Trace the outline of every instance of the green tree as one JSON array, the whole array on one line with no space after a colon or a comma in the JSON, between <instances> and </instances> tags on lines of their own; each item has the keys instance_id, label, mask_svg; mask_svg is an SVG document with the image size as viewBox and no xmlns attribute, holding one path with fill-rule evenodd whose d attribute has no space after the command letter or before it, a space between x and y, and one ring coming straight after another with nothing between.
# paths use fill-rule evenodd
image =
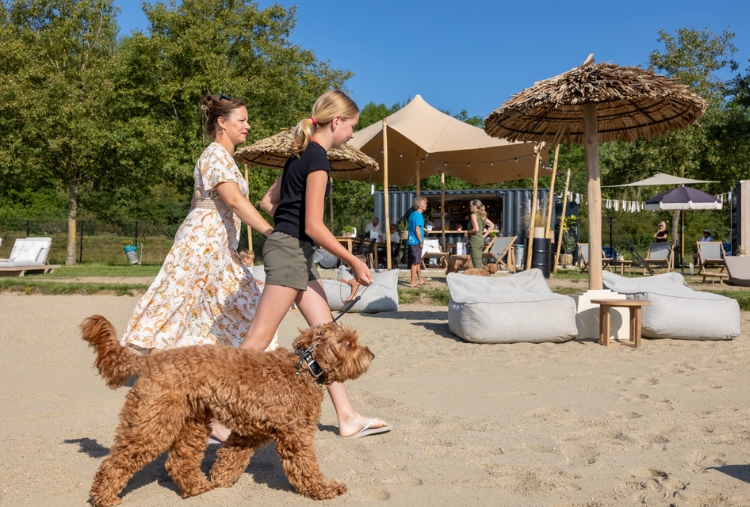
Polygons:
<instances>
[{"instance_id":1,"label":"green tree","mask_svg":"<svg viewBox=\"0 0 750 507\"><path fill-rule=\"evenodd\" d=\"M10 162L12 172L31 171L36 178L54 182L67 190L68 249L66 264L75 264L75 238L78 197L82 184L106 171L101 162L112 143L112 133L102 112L112 97L112 84L106 71L113 56L116 27L115 21L116 11L111 0L10 0L3 15L5 20L3 32L17 38L11 54L3 58L3 66L10 66L15 72L3 77L2 89L3 95L12 97L9 114L14 124L3 135L10 143L10 151L16 158ZM14 57L31 55L19 66Z\"/></svg>"}]
</instances>

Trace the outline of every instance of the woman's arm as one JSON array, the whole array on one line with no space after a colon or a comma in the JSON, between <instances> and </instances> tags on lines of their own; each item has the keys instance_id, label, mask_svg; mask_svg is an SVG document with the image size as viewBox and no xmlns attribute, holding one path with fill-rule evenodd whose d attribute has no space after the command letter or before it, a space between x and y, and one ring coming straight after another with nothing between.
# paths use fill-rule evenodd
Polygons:
<instances>
[{"instance_id":1,"label":"woman's arm","mask_svg":"<svg viewBox=\"0 0 750 507\"><path fill-rule=\"evenodd\" d=\"M222 182L215 186L216 191L222 199L238 217L243 222L247 224L254 229L269 237L273 229L257 210L245 197L240 191L238 184L234 182Z\"/></svg>"},{"instance_id":2,"label":"woman's arm","mask_svg":"<svg viewBox=\"0 0 750 507\"><path fill-rule=\"evenodd\" d=\"M318 170L310 173L307 178L305 203L305 233L318 245L337 257L351 268L353 277L361 284L366 286L372 284L372 277L369 270L365 264L340 244L325 225L323 220L325 200L325 191L328 181L328 177L326 171Z\"/></svg>"},{"instance_id":3,"label":"woman's arm","mask_svg":"<svg viewBox=\"0 0 750 507\"><path fill-rule=\"evenodd\" d=\"M485 232L483 233L483 237L487 237L494 228L494 223L490 220L487 217L485 224Z\"/></svg>"},{"instance_id":4,"label":"woman's arm","mask_svg":"<svg viewBox=\"0 0 750 507\"><path fill-rule=\"evenodd\" d=\"M277 208L281 200L281 181L282 177L279 177L273 184L261 200L260 205L261 209L265 211L273 217Z\"/></svg>"},{"instance_id":5,"label":"woman's arm","mask_svg":"<svg viewBox=\"0 0 750 507\"><path fill-rule=\"evenodd\" d=\"M472 235L477 233L478 231L478 225L475 212L471 214L470 225L471 223L470 230L466 232L468 233L466 234Z\"/></svg>"}]
</instances>

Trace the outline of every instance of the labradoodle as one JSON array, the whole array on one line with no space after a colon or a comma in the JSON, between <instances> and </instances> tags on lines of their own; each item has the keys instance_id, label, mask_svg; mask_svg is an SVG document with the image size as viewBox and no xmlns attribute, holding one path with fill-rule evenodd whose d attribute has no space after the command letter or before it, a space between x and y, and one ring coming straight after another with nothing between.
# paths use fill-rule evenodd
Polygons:
<instances>
[{"instance_id":1,"label":"labradoodle","mask_svg":"<svg viewBox=\"0 0 750 507\"><path fill-rule=\"evenodd\" d=\"M475 268L467 269L462 273L466 275L485 276L491 276L497 272L498 268L497 264L493 263L488 263L482 268Z\"/></svg>"},{"instance_id":2,"label":"labradoodle","mask_svg":"<svg viewBox=\"0 0 750 507\"><path fill-rule=\"evenodd\" d=\"M186 498L220 487L229 487L241 476L255 450L273 439L284 470L290 482L302 495L315 499L331 499L346 492L346 485L324 477L318 465L312 440L321 416L323 386L357 378L367 370L374 356L367 347L357 343L358 337L354 330L331 323L311 328L301 333L294 342L295 353L282 349L271 352L257 352L226 346L196 346L174 349L151 355L138 354L119 345L114 328L104 317L96 315L81 323L82 337L97 353L95 364L109 388L118 388L133 374L138 378L126 398L113 446L95 476L90 494L94 507L108 507L120 504L119 494L137 471L168 449L167 470ZM233 430L218 454L207 480L200 467L209 436L212 418Z\"/></svg>"},{"instance_id":3,"label":"labradoodle","mask_svg":"<svg viewBox=\"0 0 750 507\"><path fill-rule=\"evenodd\" d=\"M448 274L452 272L457 272L461 270L466 270L472 268L473 266L471 258L469 255L451 255L448 260L448 264L445 273Z\"/></svg>"}]
</instances>

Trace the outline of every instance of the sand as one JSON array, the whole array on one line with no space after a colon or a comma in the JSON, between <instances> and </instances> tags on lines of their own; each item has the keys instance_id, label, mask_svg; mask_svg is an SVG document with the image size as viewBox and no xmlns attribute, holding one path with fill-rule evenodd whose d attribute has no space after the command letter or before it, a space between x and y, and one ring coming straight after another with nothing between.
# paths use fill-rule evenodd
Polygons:
<instances>
[{"instance_id":1,"label":"sand","mask_svg":"<svg viewBox=\"0 0 750 507\"><path fill-rule=\"evenodd\" d=\"M742 313L742 336L728 343L645 339L642 349L604 348L591 341L550 344L481 345L465 343L448 332L446 307L403 305L398 313L344 316L343 323L356 327L377 357L367 375L347 385L354 404L364 414L386 418L395 427L390 434L355 440L337 438L333 408L327 398L315 443L323 473L347 484L350 492L338 499L320 504L295 494L284 475L272 444L260 450L235 486L183 501L164 468L165 455L135 475L124 492L122 506L383 505L420 507L493 505L504 506L750 506L750 424L747 404L750 387L750 312ZM93 369L93 353L78 336L77 324L93 313L105 314L121 332L138 299L130 296L32 296L0 294L0 431L0 506L85 506L93 476L112 442L118 414L128 389L109 390ZM290 311L280 330L280 342L287 347L304 322L297 311ZM210 448L203 464L206 471L214 460L216 446Z\"/></svg>"}]
</instances>

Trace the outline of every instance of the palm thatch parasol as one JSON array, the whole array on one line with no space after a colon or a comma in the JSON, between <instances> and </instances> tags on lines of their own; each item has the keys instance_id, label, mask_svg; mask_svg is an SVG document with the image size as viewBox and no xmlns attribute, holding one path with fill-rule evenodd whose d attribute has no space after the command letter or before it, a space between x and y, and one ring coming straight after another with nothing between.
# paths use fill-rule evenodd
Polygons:
<instances>
[{"instance_id":1,"label":"palm thatch parasol","mask_svg":"<svg viewBox=\"0 0 750 507\"><path fill-rule=\"evenodd\" d=\"M631 141L640 138L650 139L694 124L705 113L706 103L702 98L674 80L637 67L625 67L605 63L595 64L591 54L582 65L560 75L540 82L514 96L485 119L484 128L489 135L510 140L529 141L545 141L549 143L584 144L588 184L589 230L589 252L601 252L601 195L599 169L598 143L618 140ZM600 255L591 255L589 265L589 290L602 290L602 263Z\"/></svg>"},{"instance_id":2,"label":"palm thatch parasol","mask_svg":"<svg viewBox=\"0 0 750 507\"><path fill-rule=\"evenodd\" d=\"M292 154L293 132L290 128L269 137L257 141L251 145L237 150L235 154L235 159L243 163L275 169L281 169ZM341 149L330 149L327 154L332 170L331 176L338 179L351 179L355 176L367 175L378 170L379 166L377 162L357 148L347 144Z\"/></svg>"}]
</instances>

